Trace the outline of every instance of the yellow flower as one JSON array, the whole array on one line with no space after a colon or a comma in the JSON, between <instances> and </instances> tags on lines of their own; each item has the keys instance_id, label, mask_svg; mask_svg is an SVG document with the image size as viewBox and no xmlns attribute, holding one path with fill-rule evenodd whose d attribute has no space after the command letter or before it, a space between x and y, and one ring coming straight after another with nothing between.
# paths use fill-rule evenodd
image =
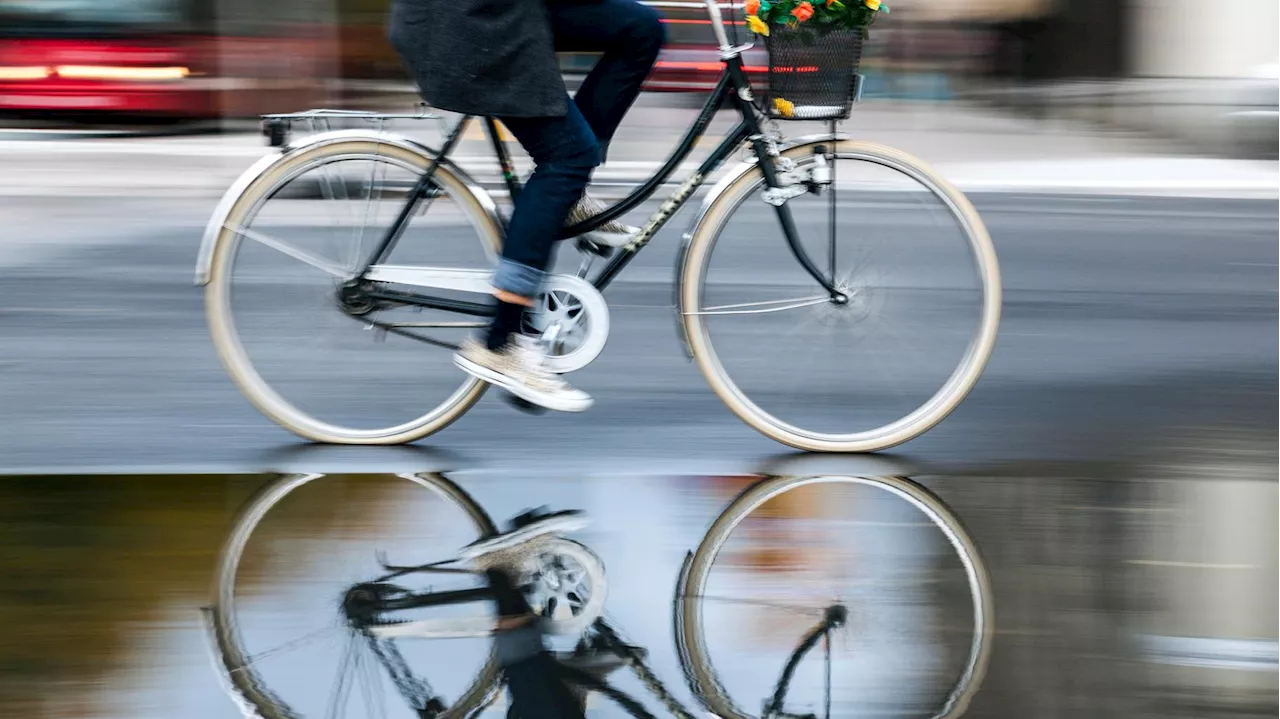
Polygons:
<instances>
[{"instance_id":1,"label":"yellow flower","mask_svg":"<svg viewBox=\"0 0 1280 719\"><path fill-rule=\"evenodd\" d=\"M881 0L863 0L866 7L874 11L878 11L881 5Z\"/></svg>"},{"instance_id":2,"label":"yellow flower","mask_svg":"<svg viewBox=\"0 0 1280 719\"><path fill-rule=\"evenodd\" d=\"M746 18L748 26L752 32L762 35L767 36L771 33L768 25L756 15L750 15Z\"/></svg>"},{"instance_id":3,"label":"yellow flower","mask_svg":"<svg viewBox=\"0 0 1280 719\"><path fill-rule=\"evenodd\" d=\"M794 105L793 103L782 98L774 98L773 105L777 112L784 117L789 118L794 116Z\"/></svg>"}]
</instances>

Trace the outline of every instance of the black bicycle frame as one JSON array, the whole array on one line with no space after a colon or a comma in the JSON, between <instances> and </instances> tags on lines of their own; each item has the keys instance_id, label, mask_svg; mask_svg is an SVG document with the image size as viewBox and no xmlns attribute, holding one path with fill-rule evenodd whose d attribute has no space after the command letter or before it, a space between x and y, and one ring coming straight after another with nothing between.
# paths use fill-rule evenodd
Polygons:
<instances>
[{"instance_id":1,"label":"black bicycle frame","mask_svg":"<svg viewBox=\"0 0 1280 719\"><path fill-rule=\"evenodd\" d=\"M800 662L822 641L824 646L826 704L823 719L830 719L831 662L830 633L848 624L848 610L844 605L836 604L827 607L821 620L806 633L787 660L773 692L765 706L764 719L778 719L784 716L783 707L793 676ZM455 605L492 600L496 596L488 585L464 589L410 593L400 597L379 599L372 608L376 614L449 605ZM594 678L570 669L565 678L583 683L584 688L606 691L636 719L657 719L629 695L612 688L600 678ZM383 568L392 571L373 581L375 585L406 575L422 573L477 574L474 570L450 567L450 561L406 567L394 567L383 563ZM612 640L606 643L622 658L626 659L639 671L648 671L630 646L621 641L611 627L602 619L597 619L592 626L593 630ZM694 717L676 700L666 706L677 717ZM679 603L685 598L677 595L674 600L677 612ZM650 674L653 681L661 687L662 682ZM661 696L650 683L650 690L657 696ZM691 558L691 553L686 559L686 567Z\"/></svg>"},{"instance_id":2,"label":"black bicycle frame","mask_svg":"<svg viewBox=\"0 0 1280 719\"><path fill-rule=\"evenodd\" d=\"M740 55L724 59L725 69L699 115L661 168L626 197L593 218L565 228L560 239L576 237L621 217L646 201L665 183L689 155L726 99L731 100L741 117L737 125L686 180L682 182L628 245L615 253L591 283L602 292L682 206L701 184L744 142L750 142L768 187L779 187L778 172L773 159L771 144L763 133ZM421 201L431 202L432 177L439 166L456 146L474 117L465 115L453 129L436 155L410 192L405 205L361 270L359 277L363 278L371 266L382 263L395 247ZM412 292L394 291L375 286L368 293L377 299L483 317L493 315L493 304L427 296ZM801 266L838 302L844 297L834 286L834 277L827 277L813 262L801 245L793 216L785 203L775 208L789 247ZM522 188L494 118L484 118L486 132L497 155L504 182L512 198L516 198Z\"/></svg>"}]
</instances>

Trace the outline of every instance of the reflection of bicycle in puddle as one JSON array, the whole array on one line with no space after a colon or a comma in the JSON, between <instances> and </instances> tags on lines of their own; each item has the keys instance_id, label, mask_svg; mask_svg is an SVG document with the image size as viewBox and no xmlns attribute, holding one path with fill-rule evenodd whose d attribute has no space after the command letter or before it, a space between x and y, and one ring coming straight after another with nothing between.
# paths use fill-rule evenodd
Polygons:
<instances>
[{"instance_id":1,"label":"reflection of bicycle in puddle","mask_svg":"<svg viewBox=\"0 0 1280 719\"><path fill-rule=\"evenodd\" d=\"M959 521L935 495L904 478L821 475L760 478L738 494L683 563L674 593L674 632L680 666L696 699L712 714L723 719L814 719L874 712L951 718L963 713L981 681L989 658L993 620L990 582L981 557ZM502 693L497 660L493 653L491 595L480 577L451 558L458 547L497 530L484 510L458 486L439 474L360 476L356 482L314 474L283 477L263 489L242 510L217 565L215 604L207 612L219 666L244 713L269 719L292 717L398 717L471 719L490 709ZM676 719L697 717L677 700L650 668L646 650L627 644L603 617L606 583L603 563L590 548L569 539L549 534L537 540L523 567L526 593L563 646L555 652L572 683L605 697L640 719L653 719L644 705L604 681L606 674L626 666ZM312 517L321 506L331 508L319 524Z\"/></svg>"}]
</instances>

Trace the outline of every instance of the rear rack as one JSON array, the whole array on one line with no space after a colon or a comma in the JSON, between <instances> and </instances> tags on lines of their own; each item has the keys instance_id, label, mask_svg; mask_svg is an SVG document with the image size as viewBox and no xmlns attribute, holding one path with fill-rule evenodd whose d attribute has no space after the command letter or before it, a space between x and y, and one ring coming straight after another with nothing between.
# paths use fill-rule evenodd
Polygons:
<instances>
[{"instance_id":1,"label":"rear rack","mask_svg":"<svg viewBox=\"0 0 1280 719\"><path fill-rule=\"evenodd\" d=\"M351 110L325 109L315 109L299 112L261 115L262 131L271 147L282 147L287 144L292 129L295 123L303 124L311 134L331 131L333 120L352 121L362 121L373 126L377 132L383 131L387 122L393 120L436 120L447 135L448 128L447 120L441 115L430 112L426 103L419 103L417 112L409 113L385 113Z\"/></svg>"}]
</instances>

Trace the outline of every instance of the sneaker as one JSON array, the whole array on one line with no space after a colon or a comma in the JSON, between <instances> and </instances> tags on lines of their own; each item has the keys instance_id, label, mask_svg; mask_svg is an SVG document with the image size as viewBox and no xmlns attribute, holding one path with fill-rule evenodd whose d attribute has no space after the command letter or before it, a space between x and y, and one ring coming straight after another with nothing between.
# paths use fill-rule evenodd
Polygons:
<instances>
[{"instance_id":1,"label":"sneaker","mask_svg":"<svg viewBox=\"0 0 1280 719\"><path fill-rule=\"evenodd\" d=\"M514 395L533 404L557 411L574 412L584 411L593 405L590 394L574 388L557 375L546 369L544 355L533 338L521 335L512 335L512 340L502 350L490 350L483 341L473 338L465 339L454 357L455 365L473 376L500 387Z\"/></svg>"},{"instance_id":2,"label":"sneaker","mask_svg":"<svg viewBox=\"0 0 1280 719\"><path fill-rule=\"evenodd\" d=\"M640 232L640 228L627 225L615 219L583 235L585 239L599 245L615 248L625 246ZM606 208L604 204L585 193L571 210L566 220L566 227L589 219L603 212Z\"/></svg>"},{"instance_id":3,"label":"sneaker","mask_svg":"<svg viewBox=\"0 0 1280 719\"><path fill-rule=\"evenodd\" d=\"M463 547L458 554L459 560L477 565L492 566L505 563L539 537L550 535L558 535L580 530L589 524L586 514L578 510L567 510L552 512L541 508L522 513L509 522L507 531L490 537L482 538Z\"/></svg>"}]
</instances>

